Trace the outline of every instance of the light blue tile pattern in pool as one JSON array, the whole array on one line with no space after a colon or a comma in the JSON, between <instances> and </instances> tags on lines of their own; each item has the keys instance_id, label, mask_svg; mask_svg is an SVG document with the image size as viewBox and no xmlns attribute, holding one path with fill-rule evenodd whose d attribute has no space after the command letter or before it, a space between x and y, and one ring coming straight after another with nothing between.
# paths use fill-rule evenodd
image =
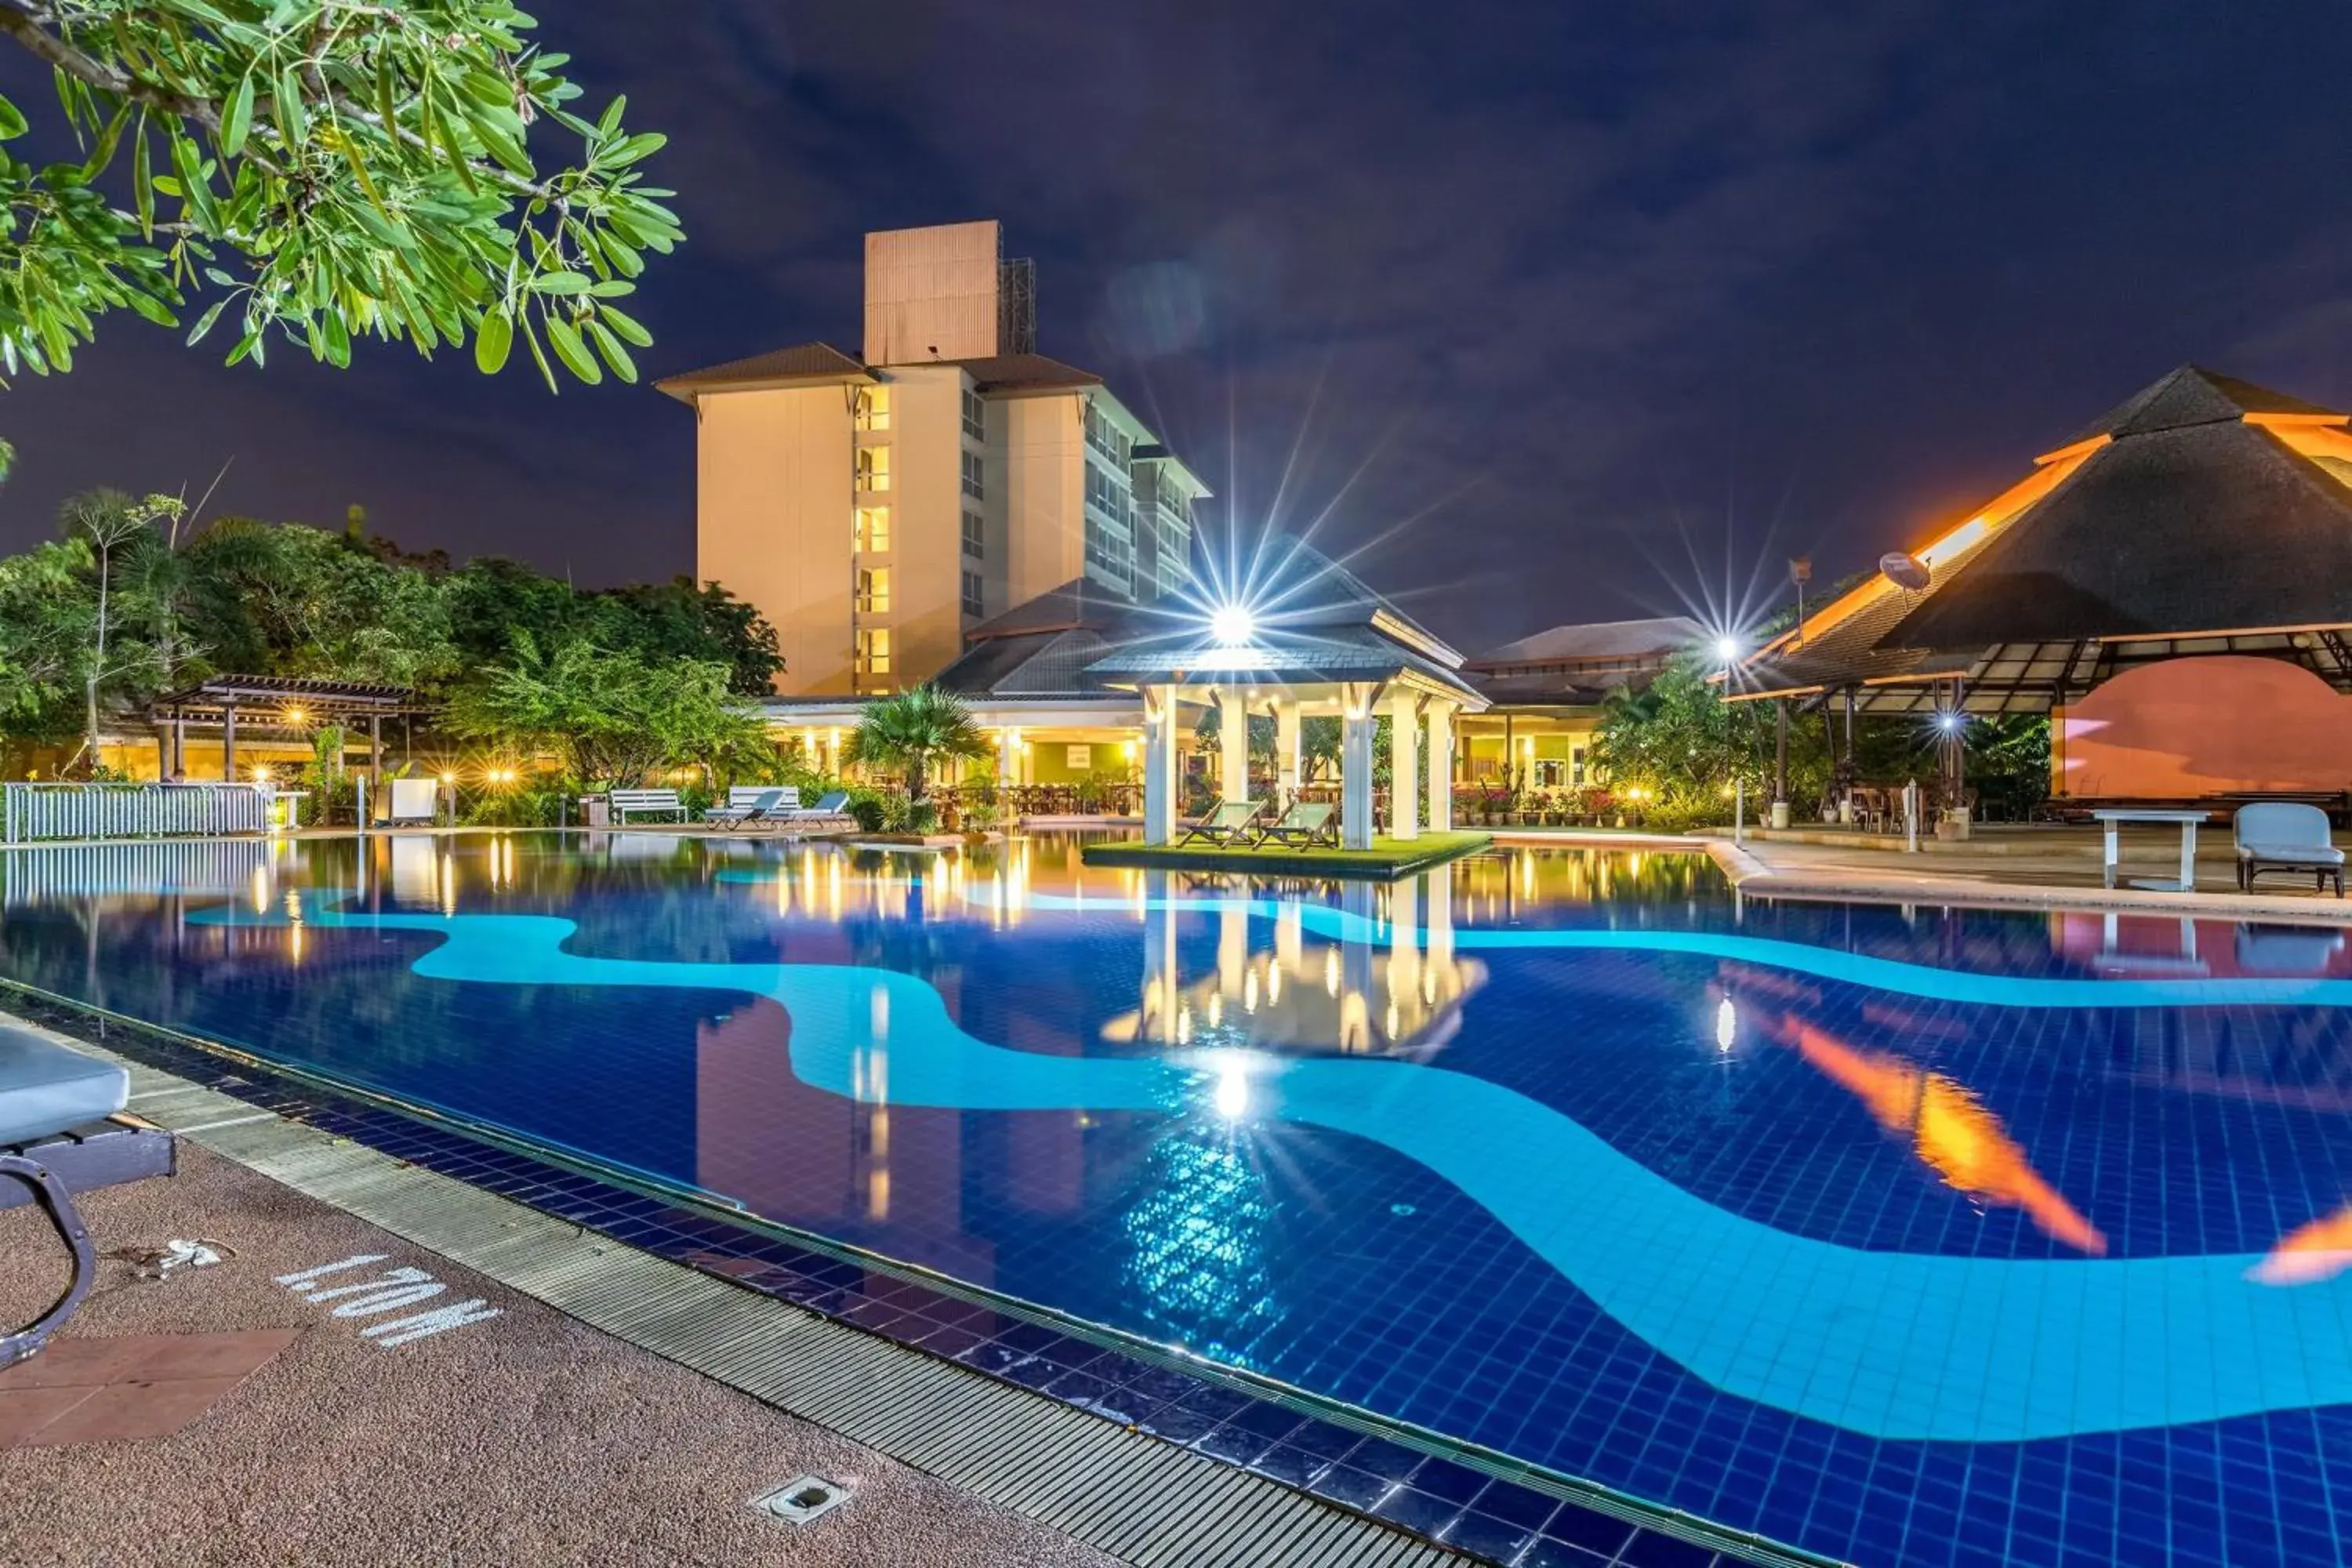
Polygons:
<instances>
[{"instance_id":1,"label":"light blue tile pattern in pool","mask_svg":"<svg viewBox=\"0 0 2352 1568\"><path fill-rule=\"evenodd\" d=\"M783 1221L1814 1551L1873 1564L2337 1562L2341 1501L2352 1493L2352 961L2340 934L2147 921L1735 905L1704 860L1576 854L1487 856L1381 892L1292 882L1231 888L1086 871L1050 840L959 861L866 858L620 835L583 841L544 836L258 850L250 870L131 879L59 851L10 857L0 967L16 976L721 1195ZM1390 1483L1334 1463L1314 1485L1368 1500Z\"/></svg>"}]
</instances>

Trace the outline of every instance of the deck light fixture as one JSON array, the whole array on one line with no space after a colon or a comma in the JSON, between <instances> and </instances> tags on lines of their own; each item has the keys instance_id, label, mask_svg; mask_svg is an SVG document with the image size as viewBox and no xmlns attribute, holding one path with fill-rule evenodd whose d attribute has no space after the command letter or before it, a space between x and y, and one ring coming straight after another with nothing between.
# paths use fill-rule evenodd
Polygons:
<instances>
[{"instance_id":1,"label":"deck light fixture","mask_svg":"<svg viewBox=\"0 0 2352 1568\"><path fill-rule=\"evenodd\" d=\"M1718 637L1715 644L1715 649L1718 661L1727 667L1737 662L1742 652L1742 642L1737 636L1727 633Z\"/></svg>"},{"instance_id":2,"label":"deck light fixture","mask_svg":"<svg viewBox=\"0 0 2352 1568\"><path fill-rule=\"evenodd\" d=\"M1255 631L1255 616L1245 605L1226 603L1216 607L1210 616L1210 631L1214 643L1221 647L1235 647L1246 646L1252 641Z\"/></svg>"}]
</instances>

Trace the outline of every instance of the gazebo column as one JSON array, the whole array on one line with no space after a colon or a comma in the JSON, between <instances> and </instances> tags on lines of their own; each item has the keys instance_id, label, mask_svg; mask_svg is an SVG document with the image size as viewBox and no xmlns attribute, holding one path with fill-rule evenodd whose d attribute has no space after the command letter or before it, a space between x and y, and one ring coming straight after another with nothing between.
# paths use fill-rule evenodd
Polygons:
<instances>
[{"instance_id":1,"label":"gazebo column","mask_svg":"<svg viewBox=\"0 0 2352 1568\"><path fill-rule=\"evenodd\" d=\"M1177 687L1154 685L1144 689L1144 735L1142 747L1144 843L1151 845L1167 845L1173 837L1176 795L1176 760ZM1168 981L1172 992L1174 982L1172 968Z\"/></svg>"},{"instance_id":2,"label":"gazebo column","mask_svg":"<svg viewBox=\"0 0 2352 1568\"><path fill-rule=\"evenodd\" d=\"M1363 683L1344 683L1341 687L1342 722L1340 761L1342 792L1341 833L1343 848L1370 849L1373 837L1373 687Z\"/></svg>"},{"instance_id":3,"label":"gazebo column","mask_svg":"<svg viewBox=\"0 0 2352 1568\"><path fill-rule=\"evenodd\" d=\"M1788 812L1788 758L1789 736L1788 700L1785 697L1774 699L1775 728L1775 764L1772 825L1776 827L1785 827Z\"/></svg>"},{"instance_id":4,"label":"gazebo column","mask_svg":"<svg viewBox=\"0 0 2352 1568\"><path fill-rule=\"evenodd\" d=\"M1433 832L1447 832L1453 829L1453 790L1455 703L1433 700L1427 708L1428 739L1427 779L1428 783L1428 826Z\"/></svg>"},{"instance_id":5,"label":"gazebo column","mask_svg":"<svg viewBox=\"0 0 2352 1568\"><path fill-rule=\"evenodd\" d=\"M1000 788L1016 784L1020 732L1018 729L1007 727L998 730L996 740L995 777Z\"/></svg>"},{"instance_id":6,"label":"gazebo column","mask_svg":"<svg viewBox=\"0 0 2352 1568\"><path fill-rule=\"evenodd\" d=\"M159 768L158 780L169 781L172 772L172 756L171 752L172 733L170 724L157 724L155 731Z\"/></svg>"},{"instance_id":7,"label":"gazebo column","mask_svg":"<svg viewBox=\"0 0 2352 1568\"><path fill-rule=\"evenodd\" d=\"M1286 803L1295 800L1299 791L1303 772L1300 710L1296 700L1281 700L1276 704L1276 758L1278 789Z\"/></svg>"},{"instance_id":8,"label":"gazebo column","mask_svg":"<svg viewBox=\"0 0 2352 1568\"><path fill-rule=\"evenodd\" d=\"M234 702L225 703L223 710L223 782L234 782L236 777L236 710Z\"/></svg>"},{"instance_id":9,"label":"gazebo column","mask_svg":"<svg viewBox=\"0 0 2352 1568\"><path fill-rule=\"evenodd\" d=\"M1244 693L1237 689L1221 688L1217 694L1221 761L1219 785L1221 801L1238 802L1251 799L1248 777L1248 714Z\"/></svg>"},{"instance_id":10,"label":"gazebo column","mask_svg":"<svg viewBox=\"0 0 2352 1568\"><path fill-rule=\"evenodd\" d=\"M382 781L383 763L382 714L371 714L369 725L370 743L370 781L372 785L380 785Z\"/></svg>"},{"instance_id":11,"label":"gazebo column","mask_svg":"<svg viewBox=\"0 0 2352 1568\"><path fill-rule=\"evenodd\" d=\"M1421 699L1417 694L1401 689L1391 698L1391 835L1399 841L1412 841L1419 837L1419 739L1421 721Z\"/></svg>"}]
</instances>

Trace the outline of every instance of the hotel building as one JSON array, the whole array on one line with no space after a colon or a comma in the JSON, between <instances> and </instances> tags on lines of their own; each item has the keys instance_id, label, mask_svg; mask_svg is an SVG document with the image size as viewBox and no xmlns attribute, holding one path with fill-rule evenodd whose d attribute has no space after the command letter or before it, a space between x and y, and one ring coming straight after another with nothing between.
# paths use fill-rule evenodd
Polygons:
<instances>
[{"instance_id":1,"label":"hotel building","mask_svg":"<svg viewBox=\"0 0 2352 1568\"><path fill-rule=\"evenodd\" d=\"M1182 588L1189 577L1194 507L1209 489L1095 374L1036 353L1033 266L1003 258L999 224L985 221L869 234L865 237L865 343L856 356L823 342L803 343L669 378L659 388L694 409L698 424L697 578L718 581L758 608L776 628L786 664L777 687L784 697L866 698L923 682L961 657L972 627L1078 579L1145 604Z\"/></svg>"}]
</instances>

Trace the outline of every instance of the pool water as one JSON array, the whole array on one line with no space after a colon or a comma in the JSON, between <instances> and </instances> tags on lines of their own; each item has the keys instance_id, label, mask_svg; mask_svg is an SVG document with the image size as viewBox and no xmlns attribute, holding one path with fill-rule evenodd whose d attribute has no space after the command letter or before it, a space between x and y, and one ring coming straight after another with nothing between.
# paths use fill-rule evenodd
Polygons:
<instances>
[{"instance_id":1,"label":"pool water","mask_svg":"<svg viewBox=\"0 0 2352 1568\"><path fill-rule=\"evenodd\" d=\"M732 1201L764 1217L1822 1554L1869 1563L2335 1563L2352 1479L2352 955L2341 932L2149 919L1738 901L1705 857L1580 850L1497 851L1383 886L1087 869L1066 837L951 856L902 856L646 835L515 835L16 851L8 858L0 973Z\"/></svg>"}]
</instances>

